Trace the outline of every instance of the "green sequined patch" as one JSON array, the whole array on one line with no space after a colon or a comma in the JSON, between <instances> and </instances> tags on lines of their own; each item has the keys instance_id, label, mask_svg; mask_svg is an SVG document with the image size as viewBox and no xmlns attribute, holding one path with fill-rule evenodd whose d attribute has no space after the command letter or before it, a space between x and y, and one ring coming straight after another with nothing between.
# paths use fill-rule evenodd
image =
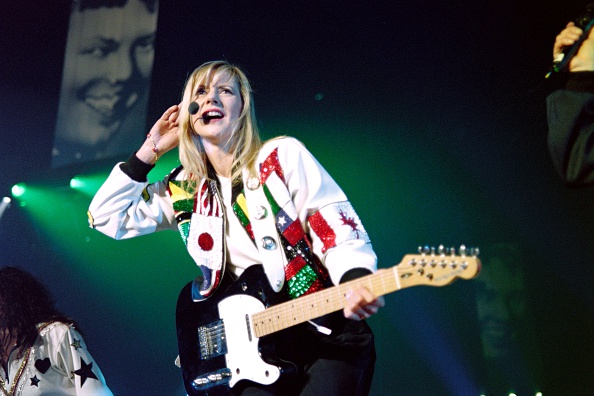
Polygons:
<instances>
[{"instance_id":1,"label":"green sequined patch","mask_svg":"<svg viewBox=\"0 0 594 396\"><path fill-rule=\"evenodd\" d=\"M306 265L296 274L292 278L288 280L288 287L289 293L292 298L296 298L306 293L314 282L319 278L312 268Z\"/></svg>"}]
</instances>

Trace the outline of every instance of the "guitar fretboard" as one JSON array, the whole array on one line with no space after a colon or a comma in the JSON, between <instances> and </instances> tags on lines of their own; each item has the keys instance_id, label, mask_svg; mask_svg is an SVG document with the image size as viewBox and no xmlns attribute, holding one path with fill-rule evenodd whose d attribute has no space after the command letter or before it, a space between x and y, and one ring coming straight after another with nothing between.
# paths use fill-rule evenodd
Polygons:
<instances>
[{"instance_id":1,"label":"guitar fretboard","mask_svg":"<svg viewBox=\"0 0 594 396\"><path fill-rule=\"evenodd\" d=\"M458 277L469 279L477 275L480 268L480 262L476 257L468 256L421 256L409 255L397 266L326 289L279 304L252 315L255 336L261 337L322 316L343 309L346 304L346 292L364 286L376 296L382 296L407 287L419 285L442 286L451 283Z\"/></svg>"},{"instance_id":2,"label":"guitar fretboard","mask_svg":"<svg viewBox=\"0 0 594 396\"><path fill-rule=\"evenodd\" d=\"M253 315L254 328L257 337L261 337L336 311L344 309L346 301L346 293L361 286L365 286L376 296L384 295L400 289L397 267L347 282L342 284L271 307L259 313Z\"/></svg>"}]
</instances>

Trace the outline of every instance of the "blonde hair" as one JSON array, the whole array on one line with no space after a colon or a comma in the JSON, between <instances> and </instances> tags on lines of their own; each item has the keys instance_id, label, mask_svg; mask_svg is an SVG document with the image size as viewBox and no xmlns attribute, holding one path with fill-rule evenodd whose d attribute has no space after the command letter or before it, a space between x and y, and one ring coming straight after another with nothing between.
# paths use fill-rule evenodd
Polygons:
<instances>
[{"instance_id":1,"label":"blonde hair","mask_svg":"<svg viewBox=\"0 0 594 396\"><path fill-rule=\"evenodd\" d=\"M233 80L238 82L242 104L242 109L239 117L235 123L233 132L230 137L230 145L233 155L232 172L231 178L235 184L240 182L242 171L248 168L250 175L257 175L254 164L262 143L256 122L251 86L245 74L240 68L225 61L211 61L203 64L195 69L189 76L186 82L180 107L179 122L179 153L180 161L189 176L187 182L191 185L197 186L195 182L209 178L207 165L208 161L201 139L193 129L191 118L188 107L193 100L197 88L201 86L208 87L212 81L225 73Z\"/></svg>"}]
</instances>

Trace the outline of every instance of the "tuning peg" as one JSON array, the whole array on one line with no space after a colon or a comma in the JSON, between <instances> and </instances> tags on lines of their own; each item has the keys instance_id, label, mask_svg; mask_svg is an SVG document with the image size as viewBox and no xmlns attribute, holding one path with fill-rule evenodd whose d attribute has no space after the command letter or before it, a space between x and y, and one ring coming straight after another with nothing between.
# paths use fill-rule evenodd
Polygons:
<instances>
[{"instance_id":1,"label":"tuning peg","mask_svg":"<svg viewBox=\"0 0 594 396\"><path fill-rule=\"evenodd\" d=\"M445 256L443 255L447 254L447 248L445 248L443 244L442 244L438 246L438 252L441 256Z\"/></svg>"},{"instance_id":2,"label":"tuning peg","mask_svg":"<svg viewBox=\"0 0 594 396\"><path fill-rule=\"evenodd\" d=\"M461 245L459 251L460 256L464 257L467 255L474 257L478 256L480 252L480 248L476 247L467 248L466 245Z\"/></svg>"}]
</instances>

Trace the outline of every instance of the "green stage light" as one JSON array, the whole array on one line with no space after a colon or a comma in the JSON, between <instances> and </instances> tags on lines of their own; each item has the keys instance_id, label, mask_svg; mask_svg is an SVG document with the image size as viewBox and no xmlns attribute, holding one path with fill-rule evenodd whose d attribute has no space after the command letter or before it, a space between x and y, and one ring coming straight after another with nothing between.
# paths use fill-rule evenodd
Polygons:
<instances>
[{"instance_id":1,"label":"green stage light","mask_svg":"<svg viewBox=\"0 0 594 396\"><path fill-rule=\"evenodd\" d=\"M70 187L73 189L79 189L83 187L84 186L84 182L83 181L80 177L76 176L70 180Z\"/></svg>"},{"instance_id":2,"label":"green stage light","mask_svg":"<svg viewBox=\"0 0 594 396\"><path fill-rule=\"evenodd\" d=\"M18 183L12 187L11 192L13 196L13 197L18 198L24 195L26 191L26 184L24 183Z\"/></svg>"},{"instance_id":3,"label":"green stage light","mask_svg":"<svg viewBox=\"0 0 594 396\"><path fill-rule=\"evenodd\" d=\"M94 173L80 174L73 177L70 181L70 188L79 192L89 197L93 197L98 190L108 177L112 169L105 170ZM149 182L153 182L162 179L175 168L180 165L177 150L172 150L161 157L149 174L148 177Z\"/></svg>"},{"instance_id":4,"label":"green stage light","mask_svg":"<svg viewBox=\"0 0 594 396\"><path fill-rule=\"evenodd\" d=\"M83 175L83 174L74 176L70 181L70 188L84 194L84 195L92 197L96 192L108 176L108 172L98 172L100 173Z\"/></svg>"}]
</instances>

